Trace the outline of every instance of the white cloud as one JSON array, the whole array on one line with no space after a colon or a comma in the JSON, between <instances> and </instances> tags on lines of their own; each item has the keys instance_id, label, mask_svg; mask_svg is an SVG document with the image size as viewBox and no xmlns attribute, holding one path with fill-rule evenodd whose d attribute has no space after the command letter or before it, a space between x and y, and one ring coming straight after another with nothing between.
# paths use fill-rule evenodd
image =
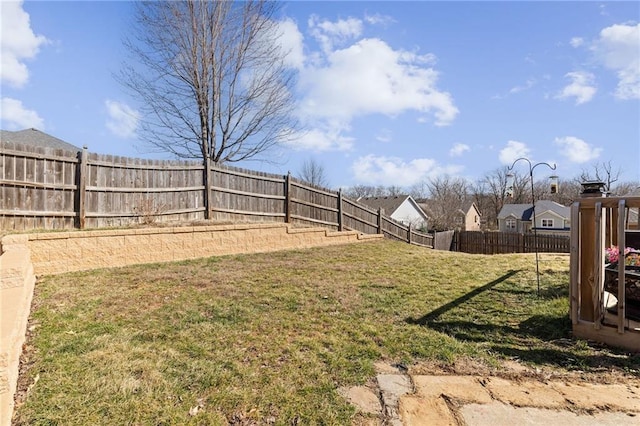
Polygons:
<instances>
[{"instance_id":1,"label":"white cloud","mask_svg":"<svg viewBox=\"0 0 640 426\"><path fill-rule=\"evenodd\" d=\"M315 128L308 131L297 133L288 138L289 139L283 143L287 146L296 150L307 150L319 152L330 151L348 151L352 149L354 142L354 138L343 135L341 128L331 129L327 129Z\"/></svg>"},{"instance_id":2,"label":"white cloud","mask_svg":"<svg viewBox=\"0 0 640 426\"><path fill-rule=\"evenodd\" d=\"M563 89L561 92L556 95L556 98L563 99L574 97L576 98L576 106L591 101L597 90L594 84L594 75L591 73L582 71L568 72L565 76L573 81Z\"/></svg>"},{"instance_id":3,"label":"white cloud","mask_svg":"<svg viewBox=\"0 0 640 426\"><path fill-rule=\"evenodd\" d=\"M580 37L572 37L570 41L570 45L575 48L582 46L584 43L584 39Z\"/></svg>"},{"instance_id":4,"label":"white cloud","mask_svg":"<svg viewBox=\"0 0 640 426\"><path fill-rule=\"evenodd\" d=\"M499 153L499 159L501 163L506 165L510 165L517 159L521 157L526 157L530 154L530 150L525 143L517 141L510 140L505 147Z\"/></svg>"},{"instance_id":5,"label":"white cloud","mask_svg":"<svg viewBox=\"0 0 640 426\"><path fill-rule=\"evenodd\" d=\"M591 48L599 62L609 69L616 72L619 81L617 87L615 94L617 98L625 100L632 99L640 99L640 23L635 25L616 24L603 29L600 33L599 39L594 42Z\"/></svg>"},{"instance_id":6,"label":"white cloud","mask_svg":"<svg viewBox=\"0 0 640 426\"><path fill-rule=\"evenodd\" d=\"M419 182L427 178L447 174L453 175L459 173L463 168L459 166L441 166L433 159L422 158L416 159L406 162L398 158L381 156L367 155L368 156L358 158L352 165L352 169L355 179L359 182L371 185L387 185L410 186Z\"/></svg>"},{"instance_id":7,"label":"white cloud","mask_svg":"<svg viewBox=\"0 0 640 426\"><path fill-rule=\"evenodd\" d=\"M327 58L328 63L324 66L307 69L300 79L302 90L306 93L300 111L307 116L348 121L357 116L378 113L393 116L408 110L414 110L435 115L437 125L449 125L459 113L449 93L440 91L436 87L438 74L435 70L424 65L432 60L431 55L420 55L410 52L393 50L383 41L376 39L364 39L345 49L332 52Z\"/></svg>"},{"instance_id":8,"label":"white cloud","mask_svg":"<svg viewBox=\"0 0 640 426\"><path fill-rule=\"evenodd\" d=\"M104 102L107 109L108 118L106 124L107 128L116 136L127 139L135 137L140 116L139 112L130 107L124 103L113 101L108 99Z\"/></svg>"},{"instance_id":9,"label":"white cloud","mask_svg":"<svg viewBox=\"0 0 640 426\"><path fill-rule=\"evenodd\" d=\"M381 25L385 27L391 24L397 22L392 17L387 15L382 15L377 13L372 15L366 14L364 19L368 24L375 25Z\"/></svg>"},{"instance_id":10,"label":"white cloud","mask_svg":"<svg viewBox=\"0 0 640 426\"><path fill-rule=\"evenodd\" d=\"M363 24L361 20L356 18L340 19L334 22L326 20L321 20L317 15L313 15L308 19L308 24L312 35L318 42L321 46L324 52L329 52L333 49L335 45L341 45L348 40L356 38L361 35L363 28Z\"/></svg>"},{"instance_id":11,"label":"white cloud","mask_svg":"<svg viewBox=\"0 0 640 426\"><path fill-rule=\"evenodd\" d=\"M449 154L450 156L455 157L460 156L465 152L469 151L471 149L469 145L460 143L457 143L450 149Z\"/></svg>"},{"instance_id":12,"label":"white cloud","mask_svg":"<svg viewBox=\"0 0 640 426\"><path fill-rule=\"evenodd\" d=\"M283 50L286 54L286 60L287 64L293 68L300 69L304 66L303 35L299 30L297 24L292 19L288 18L279 22L278 21L279 39L280 43Z\"/></svg>"},{"instance_id":13,"label":"white cloud","mask_svg":"<svg viewBox=\"0 0 640 426\"><path fill-rule=\"evenodd\" d=\"M348 135L353 119L377 114L394 117L409 111L418 112L417 121L422 122L432 122L437 126L450 125L458 114L451 95L437 87L438 73L433 67L435 55L392 48L382 40L361 38L365 24L380 23L387 18L376 15L366 17L362 20L355 18L342 19L335 22L324 20L314 15L309 18L309 32L319 43L320 49L311 50L312 45L307 44L294 21L288 20L281 23L282 44L289 51L291 64L299 69L296 91L299 101L297 113L300 122L308 131L285 144L298 149L327 150L350 150L356 141ZM387 139L386 135L380 134L383 140Z\"/></svg>"},{"instance_id":14,"label":"white cloud","mask_svg":"<svg viewBox=\"0 0 640 426\"><path fill-rule=\"evenodd\" d=\"M381 129L376 136L376 140L377 140L383 143L388 143L392 141L393 140L392 135L392 131L389 129Z\"/></svg>"},{"instance_id":15,"label":"white cloud","mask_svg":"<svg viewBox=\"0 0 640 426\"><path fill-rule=\"evenodd\" d=\"M22 9L22 1L2 1L2 11L0 18L0 26L2 33L0 40L0 49L2 53L0 56L0 82L8 84L16 88L22 87L27 83L29 76L29 72L24 60L34 58L38 53L40 46L49 41L43 35L35 35L30 25L30 16Z\"/></svg>"},{"instance_id":16,"label":"white cloud","mask_svg":"<svg viewBox=\"0 0 640 426\"><path fill-rule=\"evenodd\" d=\"M585 163L592 160L597 159L602 151L602 148L595 148L591 146L585 141L573 136L567 136L565 137L559 137L555 139L554 143L559 146L561 154L571 162L576 163Z\"/></svg>"},{"instance_id":17,"label":"white cloud","mask_svg":"<svg viewBox=\"0 0 640 426\"><path fill-rule=\"evenodd\" d=\"M509 93L512 94L518 93L527 90L531 88L535 85L535 79L528 79L525 83L524 85L516 86L510 89Z\"/></svg>"},{"instance_id":18,"label":"white cloud","mask_svg":"<svg viewBox=\"0 0 640 426\"><path fill-rule=\"evenodd\" d=\"M27 109L23 105L21 101L12 98L4 97L0 99L0 117L4 126L9 130L21 130L27 128L36 128L40 130L44 130L44 120L40 117L36 111Z\"/></svg>"}]
</instances>

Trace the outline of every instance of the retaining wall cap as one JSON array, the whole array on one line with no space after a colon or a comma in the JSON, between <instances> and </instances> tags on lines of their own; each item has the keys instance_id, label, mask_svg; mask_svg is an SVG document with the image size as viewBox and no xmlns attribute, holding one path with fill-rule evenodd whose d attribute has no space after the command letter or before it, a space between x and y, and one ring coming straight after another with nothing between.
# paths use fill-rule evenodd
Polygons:
<instances>
[{"instance_id":1,"label":"retaining wall cap","mask_svg":"<svg viewBox=\"0 0 640 426\"><path fill-rule=\"evenodd\" d=\"M291 234L302 233L315 233L320 232L324 233L326 230L323 228L298 228L288 227L287 229L287 233Z\"/></svg>"},{"instance_id":2,"label":"retaining wall cap","mask_svg":"<svg viewBox=\"0 0 640 426\"><path fill-rule=\"evenodd\" d=\"M1 243L4 251L8 247L6 246L15 245L24 245L28 243L29 239L29 234L12 234L14 235L9 235L2 237Z\"/></svg>"}]
</instances>

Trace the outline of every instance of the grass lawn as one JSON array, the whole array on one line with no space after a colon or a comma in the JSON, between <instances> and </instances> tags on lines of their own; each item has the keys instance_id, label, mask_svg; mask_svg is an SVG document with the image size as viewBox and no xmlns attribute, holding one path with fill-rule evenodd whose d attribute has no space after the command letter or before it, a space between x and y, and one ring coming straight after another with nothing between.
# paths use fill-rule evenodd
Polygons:
<instances>
[{"instance_id":1,"label":"grass lawn","mask_svg":"<svg viewBox=\"0 0 640 426\"><path fill-rule=\"evenodd\" d=\"M46 277L37 283L21 386L23 391L16 418L17 425L144 425L311 424L344 425L359 419L352 407L339 395L337 388L365 383L375 375L374 362L402 363L412 372L471 370L499 372L502 363L508 359L549 371L597 376L607 374L640 377L640 356L572 340L568 315L569 258L565 255L540 255L541 293L537 297L534 255L472 255L434 251L389 240L306 250L202 259L177 263L136 266Z\"/></svg>"}]
</instances>

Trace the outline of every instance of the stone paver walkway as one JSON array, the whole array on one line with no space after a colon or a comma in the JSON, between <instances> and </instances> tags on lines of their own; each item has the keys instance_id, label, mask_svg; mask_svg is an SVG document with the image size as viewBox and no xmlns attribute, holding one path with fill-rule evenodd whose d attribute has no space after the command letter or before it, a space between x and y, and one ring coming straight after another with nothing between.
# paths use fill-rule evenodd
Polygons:
<instances>
[{"instance_id":1,"label":"stone paver walkway","mask_svg":"<svg viewBox=\"0 0 640 426\"><path fill-rule=\"evenodd\" d=\"M557 379L543 381L528 377L515 380L484 376L412 375L386 366L376 377L375 383L367 387L362 386L342 391L343 395L363 413L369 415L371 425L416 426L423 425L482 426L519 425L606 426L640 425L640 381L626 384L599 384L568 381Z\"/></svg>"}]
</instances>

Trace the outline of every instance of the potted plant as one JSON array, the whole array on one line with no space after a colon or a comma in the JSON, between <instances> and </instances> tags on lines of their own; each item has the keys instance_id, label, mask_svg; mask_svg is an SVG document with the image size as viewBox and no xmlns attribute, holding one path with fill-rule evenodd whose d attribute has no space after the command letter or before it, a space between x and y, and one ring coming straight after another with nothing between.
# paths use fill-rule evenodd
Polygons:
<instances>
[{"instance_id":1,"label":"potted plant","mask_svg":"<svg viewBox=\"0 0 640 426\"><path fill-rule=\"evenodd\" d=\"M618 295L618 268L619 262L624 262L625 268L625 297L627 301L636 304L640 304L640 250L630 247L625 248L621 257L620 249L616 246L612 246L605 249L605 279L604 286L606 291L615 295Z\"/></svg>"}]
</instances>

